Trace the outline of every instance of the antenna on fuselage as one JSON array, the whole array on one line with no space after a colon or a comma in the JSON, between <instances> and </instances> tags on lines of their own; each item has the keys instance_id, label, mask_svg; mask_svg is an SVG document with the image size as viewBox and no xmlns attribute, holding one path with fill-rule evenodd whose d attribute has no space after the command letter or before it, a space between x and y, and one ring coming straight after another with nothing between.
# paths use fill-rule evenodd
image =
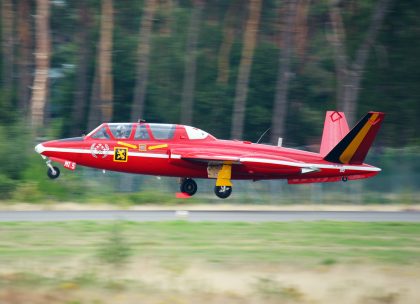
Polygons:
<instances>
[{"instance_id":1,"label":"antenna on fuselage","mask_svg":"<svg viewBox=\"0 0 420 304\"><path fill-rule=\"evenodd\" d=\"M259 143L260 141L264 136L271 128L272 127L269 128L263 132L261 136L259 138L256 143Z\"/></svg>"},{"instance_id":2,"label":"antenna on fuselage","mask_svg":"<svg viewBox=\"0 0 420 304\"><path fill-rule=\"evenodd\" d=\"M139 118L137 122L140 123L144 123L147 121L145 119L141 119Z\"/></svg>"}]
</instances>

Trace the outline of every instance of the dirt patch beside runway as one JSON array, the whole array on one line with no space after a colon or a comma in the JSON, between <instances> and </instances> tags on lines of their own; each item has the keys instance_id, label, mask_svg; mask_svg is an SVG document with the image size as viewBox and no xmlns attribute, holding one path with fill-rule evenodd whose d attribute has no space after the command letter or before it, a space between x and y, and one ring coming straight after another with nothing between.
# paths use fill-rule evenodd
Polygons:
<instances>
[{"instance_id":1,"label":"dirt patch beside runway","mask_svg":"<svg viewBox=\"0 0 420 304\"><path fill-rule=\"evenodd\" d=\"M16 266L9 270L2 266L0 292L0 303L115 303L319 303L328 304L338 303L342 304L365 303L420 303L420 267L356 265L324 265L308 268L298 266L274 264L260 265L256 267L252 265L222 265L194 262L187 265L162 264L158 261L139 259L126 266L123 271L104 268L83 264L78 261L68 261L46 267L42 265L31 265L31 274L27 272L16 272ZM42 273L36 282L34 273Z\"/></svg>"}]
</instances>

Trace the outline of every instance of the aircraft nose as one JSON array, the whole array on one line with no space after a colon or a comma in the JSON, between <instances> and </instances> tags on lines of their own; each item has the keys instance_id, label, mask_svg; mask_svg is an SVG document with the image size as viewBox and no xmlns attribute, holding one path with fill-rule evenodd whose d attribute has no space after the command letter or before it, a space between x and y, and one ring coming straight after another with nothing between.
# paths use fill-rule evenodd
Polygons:
<instances>
[{"instance_id":1,"label":"aircraft nose","mask_svg":"<svg viewBox=\"0 0 420 304\"><path fill-rule=\"evenodd\" d=\"M42 154L43 151L44 153L45 147L41 144L39 144L35 146L35 151L40 154Z\"/></svg>"}]
</instances>

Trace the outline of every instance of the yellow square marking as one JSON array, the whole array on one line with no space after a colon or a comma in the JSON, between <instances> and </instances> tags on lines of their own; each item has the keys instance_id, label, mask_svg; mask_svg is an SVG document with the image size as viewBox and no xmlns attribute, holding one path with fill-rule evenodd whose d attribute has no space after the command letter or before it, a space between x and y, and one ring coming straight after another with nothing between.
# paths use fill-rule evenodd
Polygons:
<instances>
[{"instance_id":1,"label":"yellow square marking","mask_svg":"<svg viewBox=\"0 0 420 304\"><path fill-rule=\"evenodd\" d=\"M118 162L127 162L128 160L128 148L120 147L114 147L114 156L113 161Z\"/></svg>"}]
</instances>

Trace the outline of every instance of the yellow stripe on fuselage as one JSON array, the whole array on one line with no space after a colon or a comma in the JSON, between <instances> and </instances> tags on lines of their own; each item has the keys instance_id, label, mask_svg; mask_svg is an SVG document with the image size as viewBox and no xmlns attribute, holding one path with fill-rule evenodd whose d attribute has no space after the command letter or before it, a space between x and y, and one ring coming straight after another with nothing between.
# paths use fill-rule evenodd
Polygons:
<instances>
[{"instance_id":1,"label":"yellow stripe on fuselage","mask_svg":"<svg viewBox=\"0 0 420 304\"><path fill-rule=\"evenodd\" d=\"M363 141L373 124L377 119L379 115L378 113L374 113L371 117L362 128L349 145L343 152L340 156L339 159L343 164L348 164Z\"/></svg>"},{"instance_id":2,"label":"yellow stripe on fuselage","mask_svg":"<svg viewBox=\"0 0 420 304\"><path fill-rule=\"evenodd\" d=\"M137 146L132 144L127 143L119 141L117 143L122 146L134 149L137 149Z\"/></svg>"},{"instance_id":3,"label":"yellow stripe on fuselage","mask_svg":"<svg viewBox=\"0 0 420 304\"><path fill-rule=\"evenodd\" d=\"M159 144L161 145L148 146L148 150L153 150L163 148L167 148L168 146L168 144Z\"/></svg>"}]
</instances>

